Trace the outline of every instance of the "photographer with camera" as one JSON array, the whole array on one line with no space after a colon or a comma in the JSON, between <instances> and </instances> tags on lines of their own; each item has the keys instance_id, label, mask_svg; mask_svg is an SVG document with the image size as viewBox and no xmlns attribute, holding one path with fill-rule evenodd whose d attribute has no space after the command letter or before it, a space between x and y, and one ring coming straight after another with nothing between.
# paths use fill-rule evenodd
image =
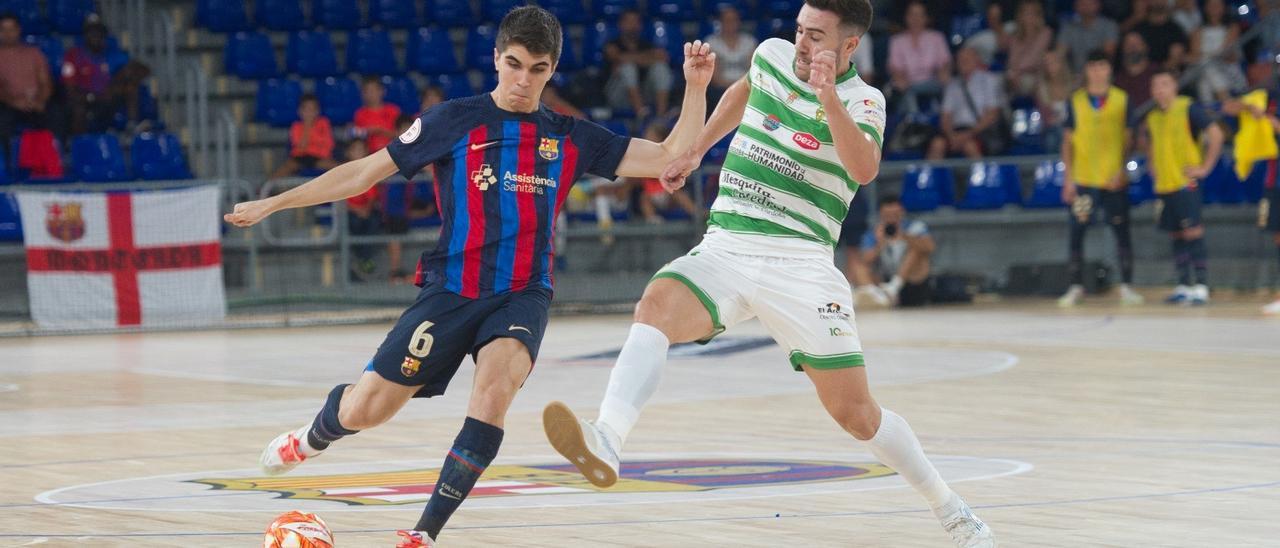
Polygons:
<instances>
[{"instance_id":1,"label":"photographer with camera","mask_svg":"<svg viewBox=\"0 0 1280 548\"><path fill-rule=\"evenodd\" d=\"M922 306L929 303L932 292L930 282L931 257L937 247L924 221L905 219L905 210L897 195L885 195L879 201L878 222L874 230L866 233L860 248L864 258L854 270L856 287L855 298L860 301L866 299L880 306Z\"/></svg>"}]
</instances>

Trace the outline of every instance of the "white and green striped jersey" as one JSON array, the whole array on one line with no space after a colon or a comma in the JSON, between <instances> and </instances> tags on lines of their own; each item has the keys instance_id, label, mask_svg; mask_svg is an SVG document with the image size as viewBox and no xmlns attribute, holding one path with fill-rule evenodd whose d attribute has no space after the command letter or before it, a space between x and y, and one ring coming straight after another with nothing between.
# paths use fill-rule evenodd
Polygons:
<instances>
[{"instance_id":1,"label":"white and green striped jersey","mask_svg":"<svg viewBox=\"0 0 1280 548\"><path fill-rule=\"evenodd\" d=\"M840 234L841 225L859 183L851 179L839 161L827 120L813 89L794 73L795 45L783 39L768 39L756 49L748 75L750 90L748 104L721 171L718 194L711 209L707 239L727 250L746 254L796 256L832 255ZM878 144L882 143L885 117L883 93L865 83L853 67L836 80L836 92L858 126Z\"/></svg>"}]
</instances>

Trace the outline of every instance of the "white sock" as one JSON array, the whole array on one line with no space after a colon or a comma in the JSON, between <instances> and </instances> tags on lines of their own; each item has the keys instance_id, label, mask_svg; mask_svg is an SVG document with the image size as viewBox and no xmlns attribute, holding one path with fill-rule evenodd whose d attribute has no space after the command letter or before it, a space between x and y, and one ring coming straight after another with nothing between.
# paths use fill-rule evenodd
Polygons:
<instances>
[{"instance_id":1,"label":"white sock","mask_svg":"<svg viewBox=\"0 0 1280 548\"><path fill-rule=\"evenodd\" d=\"M864 442L880 462L893 469L909 484L926 499L931 509L940 517L950 512L953 505L959 498L942 479L936 469L925 455L914 432L903 418L890 410L881 408L882 416L880 426L873 438Z\"/></svg>"},{"instance_id":2,"label":"white sock","mask_svg":"<svg viewBox=\"0 0 1280 548\"><path fill-rule=\"evenodd\" d=\"M670 342L658 328L636 322L631 328L630 334L621 351L611 374L607 390L596 423L608 427L606 431L617 435L617 448L621 448L638 419L642 408L656 391L661 375L661 369L665 365Z\"/></svg>"},{"instance_id":3,"label":"white sock","mask_svg":"<svg viewBox=\"0 0 1280 548\"><path fill-rule=\"evenodd\" d=\"M323 451L321 450L313 448L309 443L309 434L312 427L312 423L308 423L300 428L295 432L295 436L299 439L299 450L304 456L309 458L319 454Z\"/></svg>"},{"instance_id":4,"label":"white sock","mask_svg":"<svg viewBox=\"0 0 1280 548\"><path fill-rule=\"evenodd\" d=\"M904 284L904 281L901 276L895 275L888 284L888 289L890 293L895 294L899 293Z\"/></svg>"}]
</instances>

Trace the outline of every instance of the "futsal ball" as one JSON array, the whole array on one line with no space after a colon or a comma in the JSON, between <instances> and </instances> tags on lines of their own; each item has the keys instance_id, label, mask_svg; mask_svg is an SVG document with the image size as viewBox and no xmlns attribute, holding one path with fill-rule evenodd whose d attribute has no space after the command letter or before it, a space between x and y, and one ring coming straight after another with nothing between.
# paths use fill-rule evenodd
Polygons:
<instances>
[{"instance_id":1,"label":"futsal ball","mask_svg":"<svg viewBox=\"0 0 1280 548\"><path fill-rule=\"evenodd\" d=\"M263 548L330 548L334 546L333 535L323 520L314 514L291 511L277 517L266 529Z\"/></svg>"}]
</instances>

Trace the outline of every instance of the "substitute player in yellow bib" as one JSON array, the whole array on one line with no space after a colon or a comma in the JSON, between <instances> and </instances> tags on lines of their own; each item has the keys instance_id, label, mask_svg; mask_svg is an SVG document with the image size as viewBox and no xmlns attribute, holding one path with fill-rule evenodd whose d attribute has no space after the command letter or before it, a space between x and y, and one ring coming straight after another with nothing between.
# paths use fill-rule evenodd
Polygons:
<instances>
[{"instance_id":1,"label":"substitute player in yellow bib","mask_svg":"<svg viewBox=\"0 0 1280 548\"><path fill-rule=\"evenodd\" d=\"M834 250L848 206L859 187L877 176L884 125L884 96L862 80L849 60L872 21L869 0L807 0L796 19L796 40L768 39L756 49L748 75L728 88L690 153L668 166L662 178L668 189L678 188L714 143L736 128L702 244L657 272L637 306L631 331L613 370L597 421L580 420L566 405L555 401L544 410L544 425L551 444L597 486L607 487L618 480L620 450L655 389L671 343L706 341L738 323L756 317L789 354L790 366L808 376L832 418L921 494L956 544L963 547L994 547L993 533L945 483L925 455L905 419L879 406L869 392L863 354L853 318L852 293L845 276L834 267Z\"/></svg>"},{"instance_id":2,"label":"substitute player in yellow bib","mask_svg":"<svg viewBox=\"0 0 1280 548\"><path fill-rule=\"evenodd\" d=\"M1131 139L1129 128L1130 107L1127 94L1111 84L1112 70L1109 57L1102 50L1090 52L1085 65L1085 86L1073 93L1069 101L1061 154L1066 167L1062 197L1069 210L1070 235L1069 247L1071 286L1057 303L1067 308L1079 304L1084 295L1083 279L1084 241L1087 228L1101 217L1114 233L1122 279L1120 298L1122 304L1137 305L1144 301L1131 287L1134 261L1130 225L1130 208L1124 164Z\"/></svg>"},{"instance_id":3,"label":"substitute player in yellow bib","mask_svg":"<svg viewBox=\"0 0 1280 548\"><path fill-rule=\"evenodd\" d=\"M1148 164L1153 174L1158 202L1158 227L1170 234L1179 284L1166 301L1172 304L1205 305L1210 297L1207 282L1207 253L1201 216L1201 197L1197 183L1209 174L1218 161L1224 141L1224 133L1207 112L1188 97L1177 95L1178 83L1172 72L1162 71L1152 76L1151 89L1155 106L1143 116L1139 127L1145 134L1148 152Z\"/></svg>"}]
</instances>

